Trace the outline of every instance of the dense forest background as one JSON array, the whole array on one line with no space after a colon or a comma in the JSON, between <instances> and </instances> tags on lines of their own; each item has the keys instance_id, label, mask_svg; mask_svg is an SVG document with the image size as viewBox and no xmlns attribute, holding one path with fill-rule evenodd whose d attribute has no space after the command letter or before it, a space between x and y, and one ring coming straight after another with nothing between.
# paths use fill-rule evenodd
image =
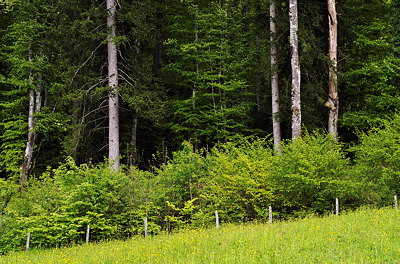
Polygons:
<instances>
[{"instance_id":1,"label":"dense forest background","mask_svg":"<svg viewBox=\"0 0 400 264\"><path fill-rule=\"evenodd\" d=\"M140 234L141 217L146 216L153 220L152 232L162 229L171 230L183 224L205 225L210 222L212 209L218 208L227 221L263 220L268 204L280 209L282 218L311 212L322 213L330 210L331 200L340 195L352 208L367 203L384 204L399 191L399 117L395 114L400 105L400 2L396 0L341 0L336 3L338 18L338 52L336 73L339 96L339 143L327 135L328 110L327 106L330 61L328 55L329 14L326 0L298 0L298 33L301 80L302 137L292 142L291 69L291 50L289 42L289 1L276 1L276 39L271 41L270 0L119 0L116 7L116 35L112 41L118 48L119 139L121 167L119 171L111 170L107 164L109 141L109 98L108 45L111 30L107 23L108 12L105 1L59 0L1 0L0 6L0 243L5 251L20 247L27 230L35 229L37 245L52 246L79 241L87 223L91 222L98 239ZM278 73L280 111L279 116L283 140L280 149L274 149L270 139L273 131L271 76ZM277 45L277 68L271 66L271 45ZM30 160L23 159L29 146L32 152ZM21 171L27 176L21 184Z\"/></svg>"}]
</instances>

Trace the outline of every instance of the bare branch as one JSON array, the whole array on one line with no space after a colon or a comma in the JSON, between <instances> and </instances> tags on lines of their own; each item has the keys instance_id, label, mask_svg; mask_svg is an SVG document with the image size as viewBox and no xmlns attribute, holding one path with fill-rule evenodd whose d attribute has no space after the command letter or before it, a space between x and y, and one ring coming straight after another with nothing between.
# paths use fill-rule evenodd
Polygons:
<instances>
[{"instance_id":1,"label":"bare branch","mask_svg":"<svg viewBox=\"0 0 400 264\"><path fill-rule=\"evenodd\" d=\"M102 43L98 45L91 53L87 60L80 66L79 67L75 72L74 75L71 80L70 85L71 86L76 76L83 66L92 58L94 54L98 49L99 48L101 48L99 47L103 45Z\"/></svg>"},{"instance_id":2,"label":"bare branch","mask_svg":"<svg viewBox=\"0 0 400 264\"><path fill-rule=\"evenodd\" d=\"M101 106L101 105L95 109L92 110L85 114L82 118L85 118L91 114L98 111L108 107L108 105L105 105ZM102 104L104 101L101 103Z\"/></svg>"}]
</instances>

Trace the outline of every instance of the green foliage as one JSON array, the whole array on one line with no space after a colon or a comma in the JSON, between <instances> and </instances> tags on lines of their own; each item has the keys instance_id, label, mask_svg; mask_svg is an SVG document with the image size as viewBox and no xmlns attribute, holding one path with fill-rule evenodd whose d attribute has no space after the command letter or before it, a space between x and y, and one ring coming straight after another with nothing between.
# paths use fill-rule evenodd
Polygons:
<instances>
[{"instance_id":1,"label":"green foliage","mask_svg":"<svg viewBox=\"0 0 400 264\"><path fill-rule=\"evenodd\" d=\"M245 69L247 69L250 63L245 47L249 36L244 27L246 16L241 13L242 3L234 3L230 1L211 1L208 5L194 4L185 5L180 14L175 14L172 18L172 23L168 29L172 37L166 41L167 52L174 60L165 67L164 73L175 77L174 83L169 85L174 87L176 100L172 101L173 114L171 128L178 136L180 140L191 140L204 145L208 143L231 140L236 135L246 135L257 132L249 127L250 119L249 113L254 105L254 92L249 87Z\"/></svg>"},{"instance_id":2,"label":"green foliage","mask_svg":"<svg viewBox=\"0 0 400 264\"><path fill-rule=\"evenodd\" d=\"M208 158L213 160L207 181L212 183L205 190L205 195L215 207L219 209L226 219L234 221L240 220L265 219L268 206L272 206L284 217L297 214L324 213L331 211L333 202L336 197L340 198L343 205L350 203L350 208L359 205L359 198L356 191L361 187L352 180L347 172L350 164L343 152L340 145L334 142L329 136L309 135L301 139L286 143L281 146L281 153L273 153L270 142L257 141L236 146L228 145L217 151L212 152Z\"/></svg>"},{"instance_id":3,"label":"green foliage","mask_svg":"<svg viewBox=\"0 0 400 264\"><path fill-rule=\"evenodd\" d=\"M139 234L143 231L143 217L148 217L152 224L149 228L149 233L157 233L159 229L157 222L156 207L154 206L151 185L145 183L151 181L150 175L136 170L125 173L117 173L106 165L90 166L85 165L77 166L72 159L69 159L57 169L44 173L42 177L30 180L26 190L8 198L9 202L3 206L4 217L1 221L2 226L7 226L1 230L0 245L6 251L12 249L22 249L27 231L32 233L31 247L49 247L81 243L84 239L87 225L90 225L92 242L114 238L122 238Z\"/></svg>"},{"instance_id":4,"label":"green foliage","mask_svg":"<svg viewBox=\"0 0 400 264\"><path fill-rule=\"evenodd\" d=\"M251 143L245 142L240 144L228 143L219 147L214 149L208 157L211 161L211 165L209 169L209 174L207 178L207 187L205 188L204 195L210 205L210 210L217 209L224 221L245 221L265 218L265 210L275 199L274 191L275 187L270 181L272 173L271 164L273 157L273 152L269 141L257 140Z\"/></svg>"},{"instance_id":5,"label":"green foliage","mask_svg":"<svg viewBox=\"0 0 400 264\"><path fill-rule=\"evenodd\" d=\"M344 0L337 3L339 18L339 76L341 123L343 129L365 129L384 122L383 128L360 135L361 143L351 149L355 156L353 163L345 156L342 145L325 136L312 134L301 139L282 143L280 152L276 152L268 140L242 138L251 135L266 135L271 132L269 77L269 1L228 0L214 1L197 0L183 1L169 0L119 1L117 19L120 93L121 151L123 163L136 164L148 172L134 168L115 173L102 163L107 149L107 100L109 89L106 76L106 10L104 4L97 1L63 0L2 0L0 4L0 193L1 219L0 248L4 251L23 248L26 232L32 231L32 247L46 247L78 243L83 240L86 227L90 223L93 240L126 237L143 233L143 217L149 218L150 233L183 228L187 226L208 226L213 224L214 210L218 210L222 221L229 222L266 220L268 206L272 206L281 218L331 212L334 198L339 197L344 208L356 207L362 203L387 204L392 195L399 193L398 116L392 121L384 121L400 107L398 83L400 74L399 44L399 2L376 0ZM302 107L305 127L313 132L325 126L327 69L326 47L327 25L326 2L299 1L299 44L302 73ZM287 3L283 1L277 7L277 36L283 137L289 135L290 111L290 80ZM34 115L35 142L32 174L26 190L18 191L15 184L27 138L29 91L41 96L40 111ZM45 169L64 160L66 154L73 156L55 170ZM177 148L185 139L192 143L186 143L168 161L168 154ZM162 165L155 169L151 166L157 161L157 152L162 154Z\"/></svg>"},{"instance_id":6,"label":"green foliage","mask_svg":"<svg viewBox=\"0 0 400 264\"><path fill-rule=\"evenodd\" d=\"M361 135L361 145L351 148L355 155L354 165L346 157L341 145L327 135L311 134L295 140L282 143L279 151L274 150L271 141L264 139L249 139L221 144L209 151L197 150L189 143L184 143L181 151L175 152L173 158L154 173L141 171L133 168L125 172L115 172L106 165L78 165L70 158L58 168L45 173L39 178L30 180L25 191L17 192L10 181L0 182L7 202L3 204L1 243L5 251L22 248L27 231L32 232L32 247L44 247L66 245L83 242L87 224L92 228L91 236L95 241L143 234L143 218L148 217L150 233L157 234L162 229L171 231L188 227L206 227L214 224L214 211L218 210L222 222L266 221L268 214L268 207L273 206L275 220L314 214L324 214L332 212L335 198L339 197L342 210L355 208L365 203L383 203L399 191L399 170L398 149L400 117L396 116L394 120L386 124L383 129L377 129L368 134Z\"/></svg>"},{"instance_id":7,"label":"green foliage","mask_svg":"<svg viewBox=\"0 0 400 264\"><path fill-rule=\"evenodd\" d=\"M0 217L3 216L5 209L8 205L9 201L11 200L12 196L16 194L18 190L18 186L12 181L7 181L3 179L0 179ZM0 230L2 227L1 225L1 227ZM1 233L1 229L0 231Z\"/></svg>"},{"instance_id":8,"label":"green foliage","mask_svg":"<svg viewBox=\"0 0 400 264\"><path fill-rule=\"evenodd\" d=\"M175 227L180 226L191 218L192 214L197 212L203 208L203 199L201 196L201 191L205 182L202 180L205 178L209 165L204 158L205 153L194 150L190 143L186 142L183 145L183 149L174 153L173 159L156 171L156 177L160 185L160 192L156 202L160 206L161 214L167 222L167 229L172 229ZM187 211L191 211L190 215Z\"/></svg>"},{"instance_id":9,"label":"green foliage","mask_svg":"<svg viewBox=\"0 0 400 264\"><path fill-rule=\"evenodd\" d=\"M193 150L193 146L186 142L183 145L183 149L174 153L173 159L160 169L157 176L163 179L161 184L165 185L165 190L169 190L163 195L164 199L173 202L177 201L182 202L179 206L183 206L183 201L192 200L199 197L199 191L201 187L200 179L204 178L206 172L208 167L206 162L201 153Z\"/></svg>"},{"instance_id":10,"label":"green foliage","mask_svg":"<svg viewBox=\"0 0 400 264\"><path fill-rule=\"evenodd\" d=\"M352 1L352 4L347 3L342 7L344 13L361 18L351 21L343 21L350 27L346 30L351 30L347 36L352 43L344 46L344 60L342 65L338 64L344 72L343 77L343 87L344 99L343 110L344 114L340 122L342 126L348 127L354 129L367 129L373 127L382 123L384 119L390 118L391 114L399 108L400 104L400 96L398 87L400 72L400 62L399 58L395 56L396 52L396 45L395 43L397 35L391 24L395 18L396 8L392 8L389 2L381 1L367 1L359 0L357 1Z\"/></svg>"},{"instance_id":11,"label":"green foliage","mask_svg":"<svg viewBox=\"0 0 400 264\"><path fill-rule=\"evenodd\" d=\"M355 207L359 205L359 197L357 197L357 192L360 187L351 177L348 171L350 163L342 150L342 147L329 136L317 135L306 135L303 138L288 142L282 145L282 154L275 156L272 162L273 177L272 181L276 187L274 207L278 207L280 212L284 212L296 214L309 214L310 212L321 213L332 211L333 203L336 197L340 198L342 206L346 206L346 203L350 203L350 207Z\"/></svg>"},{"instance_id":12,"label":"green foliage","mask_svg":"<svg viewBox=\"0 0 400 264\"><path fill-rule=\"evenodd\" d=\"M360 133L360 144L353 147L351 150L355 155L355 159L354 174L357 179L365 183L364 195L370 199L370 202L376 202L390 205L392 196L400 193L400 149L399 145L400 139L400 127L399 125L400 117L397 113L391 121L386 121L379 127L374 128L369 133Z\"/></svg>"},{"instance_id":13,"label":"green foliage","mask_svg":"<svg viewBox=\"0 0 400 264\"><path fill-rule=\"evenodd\" d=\"M165 192L163 196L169 205L181 208L185 207L187 202L197 199L194 203L192 224L211 223L210 213L218 210L223 220L230 222L257 220L265 220L267 207L272 205L282 218L313 213L326 213L331 211L336 197L340 198L343 207L352 208L360 206L362 199L357 192L363 187L353 179L349 173L350 161L346 158L341 145L334 141L330 136L314 135L306 135L304 138L282 144L280 153L274 152L270 141L258 140L251 141L245 140L241 143L226 143L212 149L210 153L201 155L197 152L191 150L191 146L186 144L183 150L176 153L173 160L160 170L157 176L163 179ZM175 209L163 212L168 215L178 216Z\"/></svg>"},{"instance_id":14,"label":"green foliage","mask_svg":"<svg viewBox=\"0 0 400 264\"><path fill-rule=\"evenodd\" d=\"M44 141L62 141L65 136L71 129L71 124L70 126L71 121L68 117L61 113L49 112L47 108L36 115L37 121L35 124L34 132L38 134Z\"/></svg>"},{"instance_id":15,"label":"green foliage","mask_svg":"<svg viewBox=\"0 0 400 264\"><path fill-rule=\"evenodd\" d=\"M0 167L3 172L6 172L9 177L14 179L19 176L20 166L22 162L24 145L23 135L25 134L23 132L26 128L26 124L23 120L4 120L4 122L0 123L3 132L0 137L1 146L0 147Z\"/></svg>"},{"instance_id":16,"label":"green foliage","mask_svg":"<svg viewBox=\"0 0 400 264\"><path fill-rule=\"evenodd\" d=\"M400 22L400 2L397 0L393 0L395 1L391 1L391 5L390 20L391 27L390 27L392 35L392 41L394 45L395 51L395 53L399 59L400 55L400 30L398 26Z\"/></svg>"}]
</instances>

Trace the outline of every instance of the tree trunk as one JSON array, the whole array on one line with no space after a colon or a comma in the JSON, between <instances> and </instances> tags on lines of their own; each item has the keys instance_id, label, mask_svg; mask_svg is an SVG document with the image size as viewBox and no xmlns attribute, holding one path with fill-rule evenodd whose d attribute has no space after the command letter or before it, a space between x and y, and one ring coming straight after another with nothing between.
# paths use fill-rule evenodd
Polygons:
<instances>
[{"instance_id":1,"label":"tree trunk","mask_svg":"<svg viewBox=\"0 0 400 264\"><path fill-rule=\"evenodd\" d=\"M297 138L301 136L301 111L300 88L300 80L301 76L300 73L300 69L298 49L298 21L297 0L290 0L289 3L290 30L290 37L291 57L292 79L292 137L293 139Z\"/></svg>"},{"instance_id":2,"label":"tree trunk","mask_svg":"<svg viewBox=\"0 0 400 264\"><path fill-rule=\"evenodd\" d=\"M262 108L261 105L261 99L263 95L262 85L262 81L261 64L260 54L257 54L257 63L256 82L256 98L257 112L260 113ZM260 49L259 36L257 33L256 38L256 50L259 51Z\"/></svg>"},{"instance_id":3,"label":"tree trunk","mask_svg":"<svg viewBox=\"0 0 400 264\"><path fill-rule=\"evenodd\" d=\"M131 151L129 165L132 167L136 165L137 161L137 115L138 115L136 111L135 110L135 114L133 118L131 141L132 150Z\"/></svg>"},{"instance_id":4,"label":"tree trunk","mask_svg":"<svg viewBox=\"0 0 400 264\"><path fill-rule=\"evenodd\" d=\"M199 66L197 58L195 63L196 69L196 76L194 84L192 90L192 110L195 111L196 107L196 100L197 82L199 80L197 80L199 73ZM197 27L195 27L195 40L194 40L196 51L197 51L198 36Z\"/></svg>"},{"instance_id":5,"label":"tree trunk","mask_svg":"<svg viewBox=\"0 0 400 264\"><path fill-rule=\"evenodd\" d=\"M107 25L109 29L108 38L108 76L110 89L109 100L109 161L112 165L113 169L117 171L119 170L120 163L119 158L120 153L119 148L119 103L118 80L117 55L117 48L115 40L116 36L116 0L107 0L107 9L108 13L107 20Z\"/></svg>"},{"instance_id":6,"label":"tree trunk","mask_svg":"<svg viewBox=\"0 0 400 264\"><path fill-rule=\"evenodd\" d=\"M34 130L36 121L35 114L40 112L42 104L42 96L44 89L42 81L42 75L40 72L38 79L38 83L36 89L36 94L33 88L30 89L29 94L29 99L28 122L28 137L26 145L23 163L20 168L20 182L21 186L25 186L28 176L30 169L32 169L33 150L35 145L36 137ZM33 74L31 69L29 76L29 82L32 87L33 85ZM32 51L29 51L28 55L28 59L31 63L32 59ZM42 61L44 56L41 52L40 58Z\"/></svg>"},{"instance_id":7,"label":"tree trunk","mask_svg":"<svg viewBox=\"0 0 400 264\"><path fill-rule=\"evenodd\" d=\"M277 53L276 32L277 34L276 27L276 5L275 0L271 0L270 5L270 31L271 53L271 81L272 103L272 113L273 129L273 133L274 143L275 149L279 149L279 147L281 140L281 129L279 117L280 108L279 101L279 93L278 72Z\"/></svg>"},{"instance_id":8,"label":"tree trunk","mask_svg":"<svg viewBox=\"0 0 400 264\"><path fill-rule=\"evenodd\" d=\"M35 91L31 88L29 92L29 99L28 122L28 137L27 141L24 155L23 162L20 168L20 177L19 181L21 186L25 186L31 164L33 154L33 150L35 142L34 125L35 102ZM30 70L29 77L29 83L33 86L33 75L32 70ZM28 59L30 63L32 60L32 51L30 50L28 54Z\"/></svg>"},{"instance_id":9,"label":"tree trunk","mask_svg":"<svg viewBox=\"0 0 400 264\"><path fill-rule=\"evenodd\" d=\"M35 108L34 112L36 113L40 112L42 104L43 92L44 90L43 83L41 83L42 79L42 75L40 74L39 78L39 82L37 86L35 102Z\"/></svg>"},{"instance_id":10,"label":"tree trunk","mask_svg":"<svg viewBox=\"0 0 400 264\"><path fill-rule=\"evenodd\" d=\"M339 99L337 89L337 77L336 73L337 63L337 17L335 5L335 0L328 0L328 5L329 33L329 47L328 56L330 61L329 68L329 80L328 84L329 90L329 95L328 100L325 105L329 108L328 131L337 141L338 133L337 129L338 123L338 119Z\"/></svg>"},{"instance_id":11,"label":"tree trunk","mask_svg":"<svg viewBox=\"0 0 400 264\"><path fill-rule=\"evenodd\" d=\"M34 122L35 100L35 95L33 90L31 89L29 93L29 104L28 125L28 137L22 166L20 168L20 183L23 187L26 183L32 159L34 145L35 143L35 135L33 130L34 128Z\"/></svg>"}]
</instances>

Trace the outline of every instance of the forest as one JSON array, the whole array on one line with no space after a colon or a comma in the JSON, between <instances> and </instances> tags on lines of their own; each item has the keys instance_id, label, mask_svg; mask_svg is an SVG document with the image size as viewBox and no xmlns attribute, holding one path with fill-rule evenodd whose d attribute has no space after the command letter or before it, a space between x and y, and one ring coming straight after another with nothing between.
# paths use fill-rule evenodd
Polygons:
<instances>
[{"instance_id":1,"label":"forest","mask_svg":"<svg viewBox=\"0 0 400 264\"><path fill-rule=\"evenodd\" d=\"M150 233L169 232L185 227L203 227L212 224L214 210L219 210L222 222L265 221L268 205L277 209L277 218L284 219L331 212L333 201L337 196L348 210L366 205L379 206L389 205L400 188L400 0L201 0L70 0L0 0L0 254L23 248L27 232L32 232L33 247L52 247L83 242L86 225L91 224L94 239L124 238L143 234L142 217L148 217Z\"/></svg>"}]
</instances>

